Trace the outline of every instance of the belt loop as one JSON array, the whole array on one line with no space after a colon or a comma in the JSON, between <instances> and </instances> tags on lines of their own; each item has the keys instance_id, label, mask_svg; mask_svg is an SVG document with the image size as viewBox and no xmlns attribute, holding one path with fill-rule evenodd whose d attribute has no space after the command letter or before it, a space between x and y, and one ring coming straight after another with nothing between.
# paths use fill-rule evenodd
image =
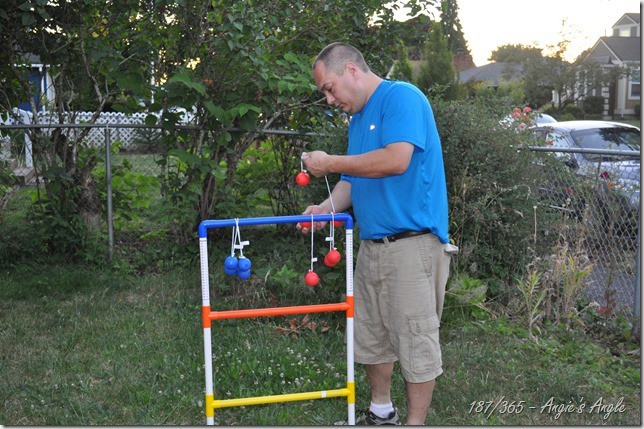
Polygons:
<instances>
[{"instance_id":1,"label":"belt loop","mask_svg":"<svg viewBox=\"0 0 644 429\"><path fill-rule=\"evenodd\" d=\"M389 244L389 242L390 242L388 237L383 237L382 239L385 244Z\"/></svg>"}]
</instances>

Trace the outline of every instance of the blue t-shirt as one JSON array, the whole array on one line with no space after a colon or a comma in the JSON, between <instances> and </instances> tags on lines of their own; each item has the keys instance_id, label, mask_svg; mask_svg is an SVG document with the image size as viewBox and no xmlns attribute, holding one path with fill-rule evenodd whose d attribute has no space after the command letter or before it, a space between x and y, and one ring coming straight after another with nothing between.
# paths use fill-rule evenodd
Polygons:
<instances>
[{"instance_id":1,"label":"blue t-shirt","mask_svg":"<svg viewBox=\"0 0 644 429\"><path fill-rule=\"evenodd\" d=\"M341 179L351 182L351 196L355 216L360 229L360 239L376 239L409 230L419 231L429 229L443 243L449 243L447 193L441 145L432 110L426 96L414 86L405 82L383 81L377 88L361 111L353 115L349 127L348 155L356 155L378 149L397 142L409 142L415 146L408 169L402 174L379 178L370 178L342 175Z\"/></svg>"}]
</instances>

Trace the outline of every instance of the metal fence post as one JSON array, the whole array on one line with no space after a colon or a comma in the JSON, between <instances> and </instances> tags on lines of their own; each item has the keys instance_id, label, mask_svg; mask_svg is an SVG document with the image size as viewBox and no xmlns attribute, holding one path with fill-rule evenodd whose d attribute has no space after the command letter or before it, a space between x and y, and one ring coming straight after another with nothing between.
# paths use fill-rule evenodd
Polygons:
<instances>
[{"instance_id":1,"label":"metal fence post","mask_svg":"<svg viewBox=\"0 0 644 429\"><path fill-rule=\"evenodd\" d=\"M105 139L106 161L106 183L107 205L108 244L108 258L111 263L113 254L113 226L112 203L112 183L111 160L111 154L110 131L109 125L105 125Z\"/></svg>"}]
</instances>

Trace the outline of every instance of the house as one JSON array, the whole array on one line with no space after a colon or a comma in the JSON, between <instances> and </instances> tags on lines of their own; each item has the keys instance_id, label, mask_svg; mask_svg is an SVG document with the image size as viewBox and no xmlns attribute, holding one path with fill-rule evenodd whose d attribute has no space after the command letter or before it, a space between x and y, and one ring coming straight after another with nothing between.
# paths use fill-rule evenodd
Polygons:
<instances>
[{"instance_id":1,"label":"house","mask_svg":"<svg viewBox=\"0 0 644 429\"><path fill-rule=\"evenodd\" d=\"M609 119L638 116L641 96L640 69L641 54L640 47L640 13L625 13L612 27L614 33L610 36L601 37L582 59L583 63L597 63L604 69L609 69L615 67L626 67L632 72L627 76L623 76L610 86L594 87L588 87L582 80L578 84L577 91L581 99L587 96L600 96L605 99L603 117Z\"/></svg>"},{"instance_id":2,"label":"house","mask_svg":"<svg viewBox=\"0 0 644 429\"><path fill-rule=\"evenodd\" d=\"M29 82L33 85L34 91L34 101L38 111L46 111L46 100L54 100L54 88L49 67L42 62L39 56L32 54L26 54L23 59L24 65L27 70ZM31 112L31 106L29 100L20 102L19 109Z\"/></svg>"}]
</instances>

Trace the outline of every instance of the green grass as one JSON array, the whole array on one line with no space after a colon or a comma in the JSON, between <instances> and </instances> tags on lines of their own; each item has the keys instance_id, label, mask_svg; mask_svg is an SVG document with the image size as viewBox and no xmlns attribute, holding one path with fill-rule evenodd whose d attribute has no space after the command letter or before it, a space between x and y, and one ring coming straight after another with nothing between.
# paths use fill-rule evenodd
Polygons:
<instances>
[{"instance_id":1,"label":"green grass","mask_svg":"<svg viewBox=\"0 0 644 429\"><path fill-rule=\"evenodd\" d=\"M69 266L18 266L0 275L0 425L200 425L204 424L204 374L203 337L200 319L201 296L198 269L153 275L128 275ZM460 321L448 318L442 329L444 374L439 377L427 425L640 425L640 363L637 355L613 356L607 349L574 334L543 336L538 345L524 340L522 330L503 320ZM344 321L341 314L328 313L313 315L213 322L213 337L215 396L222 399L341 388L345 382ZM345 398L328 399L215 410L216 423L224 425L327 425L347 417ZM213 273L213 285L227 281L232 284L226 293L213 286L213 306L258 305L264 298L270 301L277 283L253 277L252 283L224 279ZM623 398L623 408L604 419L604 414L564 412L557 419L552 404L585 404L587 410L599 399L616 405ZM523 412L475 412L479 401L525 401ZM294 301L317 301L339 295L336 290L313 296L298 278L291 287ZM357 408L369 405L368 387L363 367L356 366ZM393 400L405 416L404 382L397 376L393 383ZM244 300L236 299L245 290Z\"/></svg>"}]
</instances>

